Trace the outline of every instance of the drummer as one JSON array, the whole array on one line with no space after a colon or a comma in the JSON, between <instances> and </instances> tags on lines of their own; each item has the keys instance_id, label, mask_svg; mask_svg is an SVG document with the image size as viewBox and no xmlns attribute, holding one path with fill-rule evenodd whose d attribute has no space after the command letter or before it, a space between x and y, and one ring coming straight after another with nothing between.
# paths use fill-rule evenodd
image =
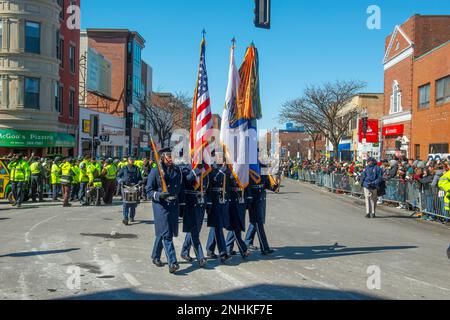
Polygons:
<instances>
[{"instance_id":1,"label":"drummer","mask_svg":"<svg viewBox=\"0 0 450 320\"><path fill-rule=\"evenodd\" d=\"M132 186L141 184L143 180L140 169L134 164L134 158L129 156L128 160L128 164L122 168L117 176L117 178L123 186ZM123 197L123 221L122 221L124 225L129 225L129 221L131 222L135 222L135 219L137 203L125 203L125 197Z\"/></svg>"}]
</instances>

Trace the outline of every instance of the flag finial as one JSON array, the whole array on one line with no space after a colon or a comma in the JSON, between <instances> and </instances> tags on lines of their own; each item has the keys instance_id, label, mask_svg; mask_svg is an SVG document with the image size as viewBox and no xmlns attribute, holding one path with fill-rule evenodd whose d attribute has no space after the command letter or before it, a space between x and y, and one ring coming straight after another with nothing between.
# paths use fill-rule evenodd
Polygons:
<instances>
[{"instance_id":1,"label":"flag finial","mask_svg":"<svg viewBox=\"0 0 450 320\"><path fill-rule=\"evenodd\" d=\"M205 39L206 31L203 27L202 33L203 39Z\"/></svg>"},{"instance_id":2,"label":"flag finial","mask_svg":"<svg viewBox=\"0 0 450 320\"><path fill-rule=\"evenodd\" d=\"M235 37L234 36L232 40L231 40L233 48L235 47L236 41Z\"/></svg>"}]
</instances>

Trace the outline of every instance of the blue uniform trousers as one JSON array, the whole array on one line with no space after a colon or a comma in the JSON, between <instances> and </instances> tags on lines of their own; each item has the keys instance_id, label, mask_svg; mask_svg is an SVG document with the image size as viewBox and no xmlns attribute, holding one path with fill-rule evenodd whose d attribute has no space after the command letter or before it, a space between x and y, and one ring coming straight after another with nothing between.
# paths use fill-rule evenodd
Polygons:
<instances>
[{"instance_id":1,"label":"blue uniform trousers","mask_svg":"<svg viewBox=\"0 0 450 320\"><path fill-rule=\"evenodd\" d=\"M130 219L134 219L136 214L136 210L137 204L131 204L123 203L123 219L125 220L129 220L128 216Z\"/></svg>"},{"instance_id":2,"label":"blue uniform trousers","mask_svg":"<svg viewBox=\"0 0 450 320\"><path fill-rule=\"evenodd\" d=\"M233 231L229 231L226 241L226 246L228 254L230 254L233 250L234 246L234 242L236 241L240 254L243 255L247 250L247 246L245 242L244 242L242 238L241 231L239 230L234 229Z\"/></svg>"},{"instance_id":3,"label":"blue uniform trousers","mask_svg":"<svg viewBox=\"0 0 450 320\"><path fill-rule=\"evenodd\" d=\"M151 256L152 260L160 260L161 258L162 250L164 249L169 266L170 265L177 263L175 248L173 242L173 237L169 236L157 236L155 239L152 255Z\"/></svg>"},{"instance_id":4,"label":"blue uniform trousers","mask_svg":"<svg viewBox=\"0 0 450 320\"><path fill-rule=\"evenodd\" d=\"M262 252L270 250L264 226L265 225L259 222L257 223L251 223L249 225L246 236L245 241L246 245L249 246L253 245L255 236L257 233L258 235L260 246L260 248Z\"/></svg>"}]
</instances>

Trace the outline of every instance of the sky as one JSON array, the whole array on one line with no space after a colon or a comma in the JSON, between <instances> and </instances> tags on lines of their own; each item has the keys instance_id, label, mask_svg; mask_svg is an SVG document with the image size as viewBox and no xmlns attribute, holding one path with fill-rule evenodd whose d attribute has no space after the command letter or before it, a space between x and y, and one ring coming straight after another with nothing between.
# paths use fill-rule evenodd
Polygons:
<instances>
[{"instance_id":1,"label":"sky","mask_svg":"<svg viewBox=\"0 0 450 320\"><path fill-rule=\"evenodd\" d=\"M279 112L284 102L301 96L306 85L319 85L325 82L340 80L360 80L368 83L363 92L383 92L383 60L385 38L399 25L415 14L450 14L450 0L272 0L272 28L268 30L256 28L253 23L254 0L114 0L81 0L81 28L126 28L140 33L146 40L146 46L142 53L143 60L153 67L153 91L182 92L193 96L198 71L201 30L206 29L206 60L212 109L214 113L222 114L227 86L231 38L236 37L236 59L239 68L247 48L253 41L259 52L261 93L263 117L257 125L261 129L283 128L284 124L279 122ZM377 5L381 10L381 30L370 30L367 26L369 5Z\"/></svg>"}]
</instances>

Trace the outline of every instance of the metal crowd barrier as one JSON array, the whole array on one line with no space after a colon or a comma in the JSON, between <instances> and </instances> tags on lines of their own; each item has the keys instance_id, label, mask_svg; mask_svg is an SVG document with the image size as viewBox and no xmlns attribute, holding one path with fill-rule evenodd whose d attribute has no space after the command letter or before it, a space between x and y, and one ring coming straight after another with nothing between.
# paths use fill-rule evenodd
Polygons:
<instances>
[{"instance_id":1,"label":"metal crowd barrier","mask_svg":"<svg viewBox=\"0 0 450 320\"><path fill-rule=\"evenodd\" d=\"M386 194L381 197L382 202L396 203L410 209L435 217L443 218L446 222L450 221L449 213L444 209L444 201L445 193L438 188L430 185L423 185L416 181L403 181L399 179L391 179L386 182ZM356 196L363 196L364 192L363 188L359 182L357 177L351 176L347 174L329 174L321 171L305 170L298 170L298 180L311 183L337 193L341 193L350 194Z\"/></svg>"}]
</instances>

